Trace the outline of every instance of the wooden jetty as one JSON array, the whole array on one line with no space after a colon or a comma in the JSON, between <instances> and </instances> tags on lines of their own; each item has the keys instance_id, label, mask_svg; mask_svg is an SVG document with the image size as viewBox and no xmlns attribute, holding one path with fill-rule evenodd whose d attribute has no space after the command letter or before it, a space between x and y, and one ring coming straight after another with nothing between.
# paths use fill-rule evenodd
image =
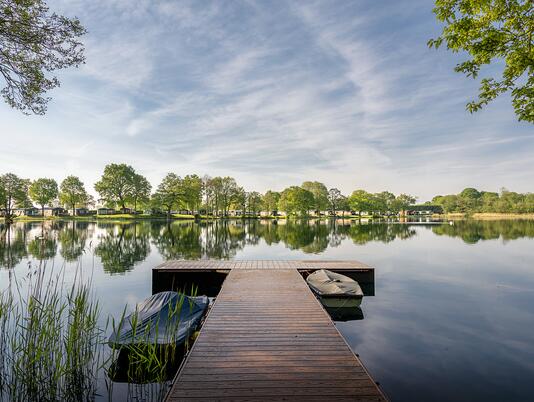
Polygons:
<instances>
[{"instance_id":1,"label":"wooden jetty","mask_svg":"<svg viewBox=\"0 0 534 402\"><path fill-rule=\"evenodd\" d=\"M327 268L335 270L337 263L341 270L358 269L372 269L362 264L352 262L250 261L170 261L155 269L203 269L224 269L229 271L218 296L190 352L183 363L166 398L167 401L286 401L290 400L307 401L383 401L387 399L340 334L328 315L308 287L298 270Z\"/></svg>"}]
</instances>

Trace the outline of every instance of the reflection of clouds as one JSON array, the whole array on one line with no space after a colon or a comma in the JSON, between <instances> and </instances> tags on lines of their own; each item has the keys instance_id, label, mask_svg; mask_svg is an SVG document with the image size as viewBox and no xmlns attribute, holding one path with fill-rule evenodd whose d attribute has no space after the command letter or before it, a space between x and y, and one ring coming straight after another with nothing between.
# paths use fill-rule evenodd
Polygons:
<instances>
[{"instance_id":1,"label":"reflection of clouds","mask_svg":"<svg viewBox=\"0 0 534 402\"><path fill-rule=\"evenodd\" d=\"M163 260L164 254L159 247L171 247L168 251L180 254L200 252L215 258L218 251L231 258L250 259L318 259L316 254L308 253L307 247L324 247L319 259L356 259L376 267L375 296L363 299L364 320L337 324L339 329L372 374L391 397L401 400L419 400L422 393L428 400L529 400L534 366L534 333L530 330L534 325L534 275L531 264L534 259L530 226L520 222L484 223L484 230L475 222L461 226L465 236L491 229L488 239L469 244L464 241L461 232L437 234L434 226L389 225L403 228L387 228L380 224L360 225L353 223L334 227L323 222L281 222L279 226L270 222L236 222L217 226L203 222L199 225L177 221L172 223L175 243L160 240L167 226L165 222L140 222L137 226L137 236L148 238L153 246L148 254L124 275L110 275L91 252L81 256L81 267L85 269L86 278L91 277L105 317L109 315L120 317L126 303L130 312L136 304L151 295L151 270ZM87 241L96 245L110 231L116 238L124 225L106 224L86 223ZM27 255L25 239L33 239L40 230L38 225L17 223L11 227L22 240L22 254ZM12 271L21 277L28 272L26 262L22 257ZM0 270L0 290L9 284L8 270ZM52 270L63 263L59 255L46 265ZM52 225L49 233L53 237L66 228ZM501 238L492 239L495 232L512 239L504 245ZM332 247L329 240L333 238L342 238L338 246ZM414 233L407 242L405 233ZM23 229L32 235L25 238Z\"/></svg>"}]
</instances>

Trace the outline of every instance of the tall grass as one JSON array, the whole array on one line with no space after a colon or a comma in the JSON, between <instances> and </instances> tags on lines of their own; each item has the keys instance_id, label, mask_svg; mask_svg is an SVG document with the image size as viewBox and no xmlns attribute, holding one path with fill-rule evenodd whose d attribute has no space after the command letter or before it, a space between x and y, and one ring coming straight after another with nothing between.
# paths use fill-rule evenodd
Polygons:
<instances>
[{"instance_id":1,"label":"tall grass","mask_svg":"<svg viewBox=\"0 0 534 402\"><path fill-rule=\"evenodd\" d=\"M64 269L57 275L48 274L45 266L41 266L25 276L26 292L22 291L22 283L18 280L0 295L0 346L2 353L0 360L0 399L12 401L86 401L93 400L96 392L96 375L98 367L102 362L102 342L103 332L97 325L100 308L90 292L91 284L76 279L69 291L64 291Z\"/></svg>"},{"instance_id":2,"label":"tall grass","mask_svg":"<svg viewBox=\"0 0 534 402\"><path fill-rule=\"evenodd\" d=\"M177 344L180 324L180 317L183 309L193 309L194 305L193 300L188 302L184 293L180 292L178 299L171 303L166 317L158 316L155 322L151 324L144 324L140 318L138 307L128 317L125 310L118 321L112 320L111 325L115 334L119 334L127 323L132 329L130 336L135 341L127 345L122 346L110 341L113 362L108 369L109 378L130 383L128 399L137 400L162 400L166 393L171 380L174 376L183 357L189 348L189 341L193 333L189 333L184 344ZM190 294L194 297L197 292L196 288L192 288Z\"/></svg>"},{"instance_id":3,"label":"tall grass","mask_svg":"<svg viewBox=\"0 0 534 402\"><path fill-rule=\"evenodd\" d=\"M126 307L116 325L112 319L102 326L101 308L92 290L92 279L82 278L81 265L77 267L72 283L67 283L64 266L55 272L52 265L48 270L45 263L35 267L29 266L28 274L20 278L15 277L10 287L0 293L0 401L24 402L29 401L93 401L97 395L98 378L105 374L109 400L113 400L113 382L122 375L123 381L129 383L127 400L161 401L188 345L176 345L176 339L180 322L180 314L187 300L183 294L168 310L167 325L162 329L157 321L154 328L140 326L137 310L126 318ZM110 326L117 331L126 321L131 320L136 342L125 349L113 344L109 350L107 335ZM152 335L158 339L158 343L152 342Z\"/></svg>"}]
</instances>

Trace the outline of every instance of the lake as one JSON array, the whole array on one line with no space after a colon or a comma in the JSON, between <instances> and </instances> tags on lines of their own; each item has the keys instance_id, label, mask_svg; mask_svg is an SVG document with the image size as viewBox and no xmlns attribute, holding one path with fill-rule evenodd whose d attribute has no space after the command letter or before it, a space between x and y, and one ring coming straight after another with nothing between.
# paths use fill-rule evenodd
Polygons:
<instances>
[{"instance_id":1,"label":"lake","mask_svg":"<svg viewBox=\"0 0 534 402\"><path fill-rule=\"evenodd\" d=\"M66 283L71 282L79 267L87 280L91 280L104 317L120 316L125 306L130 310L139 302L151 295L152 268L167 259L355 259L375 267L375 295L364 298L362 305L363 319L336 323L337 327L392 401L422 400L445 401L455 400L530 401L534 392L534 241L534 221L469 221L414 223L382 223L310 220L306 221L221 221L205 222L175 221L169 224L163 221L118 222L55 221L16 223L8 228L0 223L0 289L5 289L16 279L24 278L28 271L46 265L46 269L65 272ZM118 384L114 400L141 400L151 398L137 395L128 386ZM102 382L97 399L107 400L107 391Z\"/></svg>"}]
</instances>

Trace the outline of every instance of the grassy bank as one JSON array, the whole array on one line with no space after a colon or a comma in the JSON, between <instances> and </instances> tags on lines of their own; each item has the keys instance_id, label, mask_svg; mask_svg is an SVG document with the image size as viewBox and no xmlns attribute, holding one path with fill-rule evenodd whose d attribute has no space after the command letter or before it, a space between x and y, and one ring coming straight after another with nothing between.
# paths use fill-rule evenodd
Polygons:
<instances>
[{"instance_id":1,"label":"grassy bank","mask_svg":"<svg viewBox=\"0 0 534 402\"><path fill-rule=\"evenodd\" d=\"M14 222L32 222L62 220L87 221L95 222L96 221L118 221L141 220L166 220L168 216L164 215L136 214L117 214L113 215L99 215L77 216L48 216L44 217L36 216L18 216L13 219ZM322 216L314 215L302 216L298 215L282 216L223 216L201 215L196 217L192 215L182 214L171 214L171 220L216 220L263 219L271 220L302 219L328 219L332 216ZM360 216L356 215L347 215L345 216L337 216L336 219L367 219L388 218L379 216L365 215Z\"/></svg>"},{"instance_id":2,"label":"grassy bank","mask_svg":"<svg viewBox=\"0 0 534 402\"><path fill-rule=\"evenodd\" d=\"M433 215L434 218L446 219L447 220L465 219L486 220L529 220L534 219L534 214L518 213L476 213L472 214L460 213L451 213L447 214Z\"/></svg>"}]
</instances>

